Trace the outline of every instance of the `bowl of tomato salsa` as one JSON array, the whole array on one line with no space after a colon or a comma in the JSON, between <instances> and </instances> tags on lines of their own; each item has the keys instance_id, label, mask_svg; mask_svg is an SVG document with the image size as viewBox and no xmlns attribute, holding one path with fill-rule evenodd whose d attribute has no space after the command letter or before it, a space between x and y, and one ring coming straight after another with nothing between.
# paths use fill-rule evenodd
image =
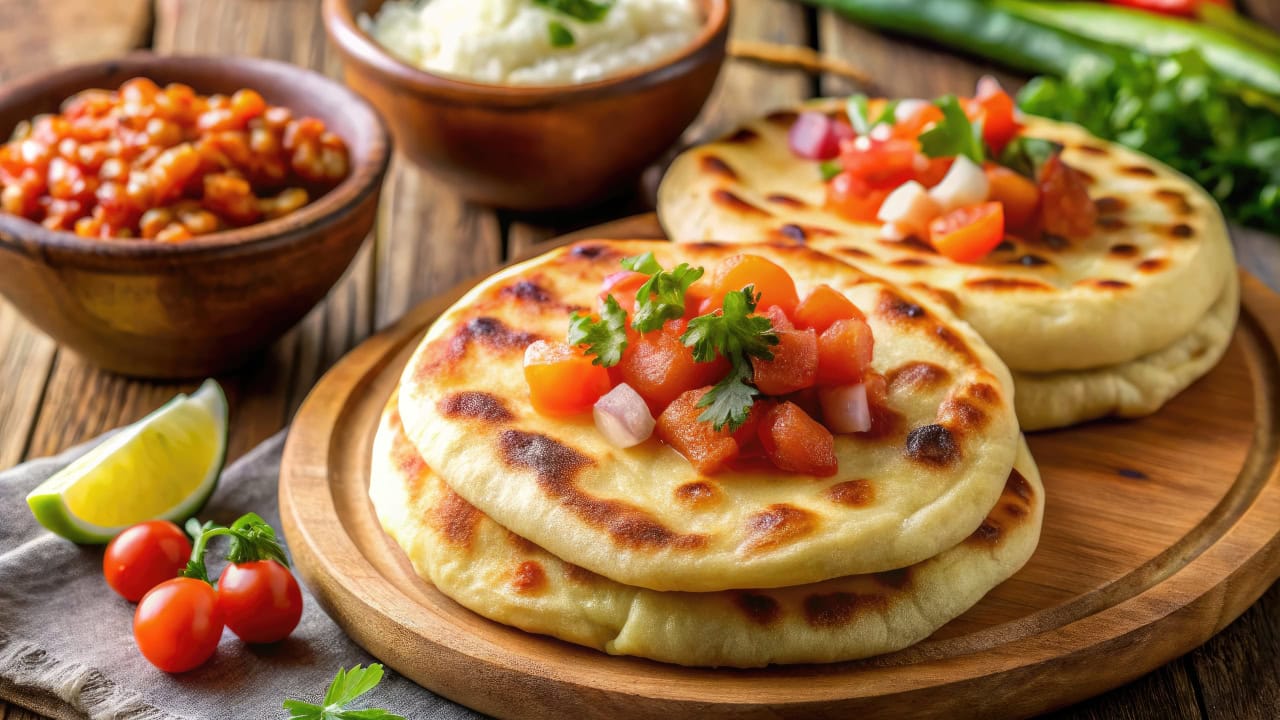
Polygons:
<instances>
[{"instance_id":1,"label":"bowl of tomato salsa","mask_svg":"<svg viewBox=\"0 0 1280 720\"><path fill-rule=\"evenodd\" d=\"M115 60L68 67L0 86L0 268L0 291L25 317L55 339L103 368L131 376L176 378L212 375L241 366L306 315L341 277L371 229L390 155L390 139L377 111L343 85L300 67L263 59L162 56L140 53Z\"/></svg>"}]
</instances>

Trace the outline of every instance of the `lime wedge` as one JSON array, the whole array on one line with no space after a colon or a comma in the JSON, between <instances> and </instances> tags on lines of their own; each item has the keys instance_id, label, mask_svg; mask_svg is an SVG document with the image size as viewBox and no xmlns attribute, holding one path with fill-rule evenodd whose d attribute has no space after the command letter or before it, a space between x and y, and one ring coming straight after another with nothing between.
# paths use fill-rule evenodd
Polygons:
<instances>
[{"instance_id":1,"label":"lime wedge","mask_svg":"<svg viewBox=\"0 0 1280 720\"><path fill-rule=\"evenodd\" d=\"M50 531L80 544L106 543L126 527L152 519L166 519L180 523L198 512L214 490L225 459L228 408L225 396L217 381L207 380L192 396L180 395L135 424L127 427L38 486L26 498L35 518Z\"/></svg>"}]
</instances>

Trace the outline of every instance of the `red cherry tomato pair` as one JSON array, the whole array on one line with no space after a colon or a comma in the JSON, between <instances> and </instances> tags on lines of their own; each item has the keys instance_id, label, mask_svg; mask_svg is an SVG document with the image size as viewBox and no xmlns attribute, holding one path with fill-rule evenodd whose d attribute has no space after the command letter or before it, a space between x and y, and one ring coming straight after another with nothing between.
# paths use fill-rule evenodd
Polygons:
<instances>
[{"instance_id":1,"label":"red cherry tomato pair","mask_svg":"<svg viewBox=\"0 0 1280 720\"><path fill-rule=\"evenodd\" d=\"M181 529L168 521L151 521L127 529L108 545L103 564L108 585L127 600L139 602L134 619L134 635L140 651L156 668L174 673L190 670L206 662L215 652L225 626L248 643L267 643L281 641L296 628L302 613L302 595L296 580L288 569L273 559L256 559L230 563L222 573L216 590L205 578L183 575L193 547ZM206 535L234 534L234 527L205 530ZM203 538L196 548L202 557L207 538ZM187 574L203 576L203 566Z\"/></svg>"}]
</instances>

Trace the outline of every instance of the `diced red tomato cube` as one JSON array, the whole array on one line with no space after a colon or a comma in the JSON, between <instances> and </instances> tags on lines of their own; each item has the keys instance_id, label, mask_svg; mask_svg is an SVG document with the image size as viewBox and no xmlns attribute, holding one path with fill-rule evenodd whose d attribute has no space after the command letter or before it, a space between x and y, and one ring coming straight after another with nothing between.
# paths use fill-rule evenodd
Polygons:
<instances>
[{"instance_id":1,"label":"diced red tomato cube","mask_svg":"<svg viewBox=\"0 0 1280 720\"><path fill-rule=\"evenodd\" d=\"M817 385L842 385L860 382L872 360L874 352L874 339L870 328L864 319L851 318L834 321L818 338L818 367L816 377Z\"/></svg>"},{"instance_id":2,"label":"diced red tomato cube","mask_svg":"<svg viewBox=\"0 0 1280 720\"><path fill-rule=\"evenodd\" d=\"M565 416L589 411L597 400L612 387L605 367L592 364L592 358L586 355L581 348L574 348L563 342L550 342L539 340L526 347L524 362L524 374L529 387L531 405L540 413L552 416Z\"/></svg>"},{"instance_id":3,"label":"diced red tomato cube","mask_svg":"<svg viewBox=\"0 0 1280 720\"><path fill-rule=\"evenodd\" d=\"M713 309L723 307L723 300L728 293L742 290L749 285L754 286L754 291L761 296L757 307L779 306L788 316L793 312L799 301L794 281L786 270L764 257L750 254L742 254L727 258L718 265L712 277L710 297Z\"/></svg>"},{"instance_id":4,"label":"diced red tomato cube","mask_svg":"<svg viewBox=\"0 0 1280 720\"><path fill-rule=\"evenodd\" d=\"M1062 162L1061 156L1054 156L1040 169L1039 186L1041 193L1040 217L1042 229L1048 233L1066 238L1081 238L1089 236L1093 231L1097 216L1097 207L1090 197L1085 179L1079 172Z\"/></svg>"},{"instance_id":5,"label":"diced red tomato cube","mask_svg":"<svg viewBox=\"0 0 1280 720\"><path fill-rule=\"evenodd\" d=\"M818 286L798 305L794 315L796 325L801 328L812 328L821 334L837 320L853 318L866 320L864 314L842 293L825 284Z\"/></svg>"},{"instance_id":6,"label":"diced red tomato cube","mask_svg":"<svg viewBox=\"0 0 1280 720\"><path fill-rule=\"evenodd\" d=\"M607 276L602 284L597 305L602 312L605 299L611 294L629 316L634 314L637 290L651 277L643 273L628 271L624 271Z\"/></svg>"},{"instance_id":7,"label":"diced red tomato cube","mask_svg":"<svg viewBox=\"0 0 1280 720\"><path fill-rule=\"evenodd\" d=\"M831 433L794 403L784 402L771 408L762 419L758 431L761 444L767 456L781 470L820 476L831 476L839 469L834 451L834 439Z\"/></svg>"},{"instance_id":8,"label":"diced red tomato cube","mask_svg":"<svg viewBox=\"0 0 1280 720\"><path fill-rule=\"evenodd\" d=\"M813 329L802 330L785 330L777 332L779 343L771 347L773 359L752 358L754 384L765 395L781 395L813 386L818 366L817 335Z\"/></svg>"},{"instance_id":9,"label":"diced red tomato cube","mask_svg":"<svg viewBox=\"0 0 1280 720\"><path fill-rule=\"evenodd\" d=\"M772 327L776 331L793 330L795 327L792 321L781 308L775 305L765 308L763 312L757 313L769 319Z\"/></svg>"},{"instance_id":10,"label":"diced red tomato cube","mask_svg":"<svg viewBox=\"0 0 1280 720\"><path fill-rule=\"evenodd\" d=\"M931 103L920 106L918 110L909 116L895 123L892 133L896 137L915 141L928 127L941 120L944 116L940 108Z\"/></svg>"},{"instance_id":11,"label":"diced red tomato cube","mask_svg":"<svg viewBox=\"0 0 1280 720\"><path fill-rule=\"evenodd\" d=\"M927 158L921 154L923 161L917 168L914 179L927 188L931 188L942 182L955 161L955 157L943 157Z\"/></svg>"},{"instance_id":12,"label":"diced red tomato cube","mask_svg":"<svg viewBox=\"0 0 1280 720\"><path fill-rule=\"evenodd\" d=\"M977 96L966 104L966 112L973 121L982 123L983 139L995 155L999 155L1007 144L1021 129L1016 117L1014 100L996 83L992 83Z\"/></svg>"},{"instance_id":13,"label":"diced red tomato cube","mask_svg":"<svg viewBox=\"0 0 1280 720\"><path fill-rule=\"evenodd\" d=\"M632 335L619 363L614 369L617 380L628 384L642 396L656 416L679 396L688 391L716 383L729 372L729 363L721 357L703 364L695 361L691 349L683 344L679 339L687 327L687 322L684 318L667 321L660 330Z\"/></svg>"},{"instance_id":14,"label":"diced red tomato cube","mask_svg":"<svg viewBox=\"0 0 1280 720\"><path fill-rule=\"evenodd\" d=\"M882 204L892 190L887 188L874 188L866 180L847 172L842 172L826 184L826 207L847 219L858 222L879 223L876 217Z\"/></svg>"},{"instance_id":15,"label":"diced red tomato cube","mask_svg":"<svg viewBox=\"0 0 1280 720\"><path fill-rule=\"evenodd\" d=\"M712 388L704 387L683 393L670 404L657 418L656 429L658 436L688 459L701 474L713 474L721 470L740 453L740 449L727 426L717 431L710 422L699 421L699 416L704 412L704 408L697 407L697 402Z\"/></svg>"},{"instance_id":16,"label":"diced red tomato cube","mask_svg":"<svg viewBox=\"0 0 1280 720\"><path fill-rule=\"evenodd\" d=\"M842 143L840 159L843 170L861 179L874 188L892 189L912 178L916 170L917 145L915 141L896 138L874 140L865 137Z\"/></svg>"}]
</instances>

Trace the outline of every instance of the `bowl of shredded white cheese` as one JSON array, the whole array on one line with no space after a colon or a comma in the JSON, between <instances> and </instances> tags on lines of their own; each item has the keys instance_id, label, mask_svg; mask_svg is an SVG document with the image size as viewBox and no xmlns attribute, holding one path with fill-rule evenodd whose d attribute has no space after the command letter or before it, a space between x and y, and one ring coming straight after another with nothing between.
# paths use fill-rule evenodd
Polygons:
<instances>
[{"instance_id":1,"label":"bowl of shredded white cheese","mask_svg":"<svg viewBox=\"0 0 1280 720\"><path fill-rule=\"evenodd\" d=\"M448 182L466 198L486 204L522 210L567 209L594 203L633 185L643 170L668 151L696 116L709 95L724 60L731 0L324 0L327 33L343 55L347 84L370 100L387 119L402 154Z\"/></svg>"}]
</instances>

